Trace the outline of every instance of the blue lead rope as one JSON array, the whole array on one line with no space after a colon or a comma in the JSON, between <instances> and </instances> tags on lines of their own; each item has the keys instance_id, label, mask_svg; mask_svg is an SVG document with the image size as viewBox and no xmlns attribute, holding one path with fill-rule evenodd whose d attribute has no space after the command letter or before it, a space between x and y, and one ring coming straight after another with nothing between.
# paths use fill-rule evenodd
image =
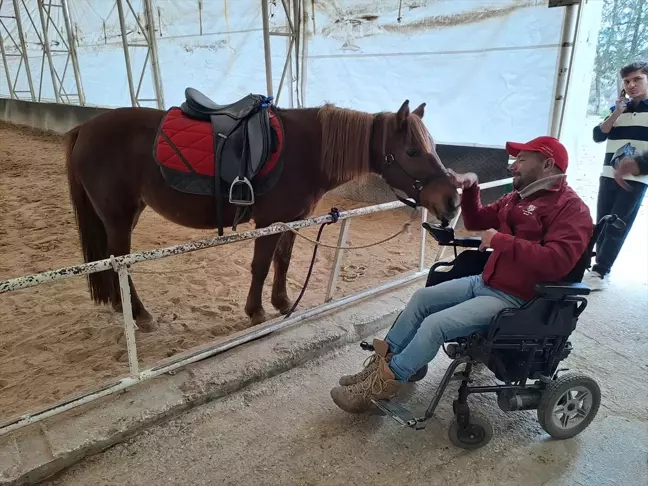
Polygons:
<instances>
[{"instance_id":1,"label":"blue lead rope","mask_svg":"<svg viewBox=\"0 0 648 486\"><path fill-rule=\"evenodd\" d=\"M264 108L269 108L272 104L272 100L275 98L272 96L267 97L263 96L261 102L261 107Z\"/></svg>"}]
</instances>

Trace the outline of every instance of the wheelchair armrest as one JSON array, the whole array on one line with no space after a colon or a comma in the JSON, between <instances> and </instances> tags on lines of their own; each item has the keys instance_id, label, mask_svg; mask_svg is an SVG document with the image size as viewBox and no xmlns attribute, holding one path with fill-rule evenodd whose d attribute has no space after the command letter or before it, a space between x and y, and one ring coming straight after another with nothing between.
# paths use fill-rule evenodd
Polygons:
<instances>
[{"instance_id":1,"label":"wheelchair armrest","mask_svg":"<svg viewBox=\"0 0 648 486\"><path fill-rule=\"evenodd\" d=\"M539 296L551 299L560 299L569 296L576 296L589 295L591 290L588 286L582 283L562 282L557 282L553 283L543 283L535 285L535 289Z\"/></svg>"},{"instance_id":2,"label":"wheelchair armrest","mask_svg":"<svg viewBox=\"0 0 648 486\"><path fill-rule=\"evenodd\" d=\"M480 237L459 237L454 239L453 244L458 247L471 248L479 248L482 241Z\"/></svg>"}]
</instances>

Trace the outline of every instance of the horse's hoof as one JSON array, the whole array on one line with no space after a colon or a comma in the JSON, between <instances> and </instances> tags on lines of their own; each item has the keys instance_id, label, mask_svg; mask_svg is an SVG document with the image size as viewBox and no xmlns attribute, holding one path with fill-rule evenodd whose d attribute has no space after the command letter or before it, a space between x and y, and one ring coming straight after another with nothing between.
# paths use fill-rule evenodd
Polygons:
<instances>
[{"instance_id":1,"label":"horse's hoof","mask_svg":"<svg viewBox=\"0 0 648 486\"><path fill-rule=\"evenodd\" d=\"M251 325L254 326L262 323L266 321L267 319L267 315L264 309L261 309L255 312L254 312L250 315Z\"/></svg>"},{"instance_id":2,"label":"horse's hoof","mask_svg":"<svg viewBox=\"0 0 648 486\"><path fill-rule=\"evenodd\" d=\"M119 313L123 313L123 309L121 301L120 302L112 303L112 307L115 312Z\"/></svg>"},{"instance_id":3,"label":"horse's hoof","mask_svg":"<svg viewBox=\"0 0 648 486\"><path fill-rule=\"evenodd\" d=\"M146 313L145 315L139 316L135 319L138 330L144 333L152 332L158 329L158 325L156 321L150 314Z\"/></svg>"},{"instance_id":4,"label":"horse's hoof","mask_svg":"<svg viewBox=\"0 0 648 486\"><path fill-rule=\"evenodd\" d=\"M289 313L292 308L294 304L291 300L286 297L287 298L281 299L271 303L274 305L272 306L276 309L283 315L285 315Z\"/></svg>"}]
</instances>

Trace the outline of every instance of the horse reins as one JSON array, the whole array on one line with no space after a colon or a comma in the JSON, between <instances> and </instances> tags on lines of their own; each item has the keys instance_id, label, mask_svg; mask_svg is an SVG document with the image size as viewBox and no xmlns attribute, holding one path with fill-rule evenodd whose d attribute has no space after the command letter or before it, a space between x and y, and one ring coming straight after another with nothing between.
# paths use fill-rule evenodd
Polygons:
<instances>
[{"instance_id":1,"label":"horse reins","mask_svg":"<svg viewBox=\"0 0 648 486\"><path fill-rule=\"evenodd\" d=\"M382 177L388 185L398 200L407 206L413 209L420 207L420 195L424 186L434 179L433 175L422 181L410 174L396 159L393 154L389 153L384 158L386 169L382 171ZM306 278L300 294L289 311L284 318L290 317L298 305L304 294L311 276L319 246L336 249L363 249L379 245L391 240L410 229L416 213L413 213L409 221L406 222L401 230L385 239L367 245L353 246L349 246L327 245L320 242L320 240L324 227L330 224L338 222L340 214L338 208L332 208L329 213L332 217L332 221L326 222L321 225L315 240L308 238L289 226L284 224L287 229L291 231L296 235L314 244L315 246ZM416 192L413 202L399 195L388 181L385 175L388 169L394 166L401 170L406 176L412 180L412 187ZM443 218L442 225L447 227L448 221Z\"/></svg>"},{"instance_id":2,"label":"horse reins","mask_svg":"<svg viewBox=\"0 0 648 486\"><path fill-rule=\"evenodd\" d=\"M315 245L310 264L304 284L300 293L293 305L290 311L286 314L284 318L288 318L293 313L304 294L310 279L316 258L317 252L320 246L333 249L364 249L380 245L397 237L410 229L416 213L413 213L409 220L403 226L398 232L384 239L370 244L354 246L348 246L330 245L319 242L325 226L338 222L340 216L338 208L332 208L329 214L332 218L332 221L326 222L321 225L314 240L306 236L299 233L298 231L284 223L274 223L283 226L296 235L314 244Z\"/></svg>"}]
</instances>

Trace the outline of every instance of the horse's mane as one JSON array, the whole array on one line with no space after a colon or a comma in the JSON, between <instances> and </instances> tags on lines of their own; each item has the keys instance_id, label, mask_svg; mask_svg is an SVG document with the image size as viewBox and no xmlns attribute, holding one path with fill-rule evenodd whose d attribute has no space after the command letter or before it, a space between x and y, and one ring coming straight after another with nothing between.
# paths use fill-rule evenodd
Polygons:
<instances>
[{"instance_id":1,"label":"horse's mane","mask_svg":"<svg viewBox=\"0 0 648 486\"><path fill-rule=\"evenodd\" d=\"M361 178L370 172L370 163L371 137L374 120L374 114L336 107L331 104L326 104L318 111L318 117L322 125L322 140L321 167L328 178L337 183L343 183L356 178ZM430 152L432 148L431 138L427 129L422 120L418 116L410 114L408 121L407 143L424 148L426 152ZM388 134L396 132L396 113L380 113L383 126L383 153L385 150Z\"/></svg>"},{"instance_id":2,"label":"horse's mane","mask_svg":"<svg viewBox=\"0 0 648 486\"><path fill-rule=\"evenodd\" d=\"M322 142L321 167L327 177L338 183L345 182L369 173L370 169L370 142L374 118L373 114L348 109L338 108L331 104L326 104L318 111L318 117L322 125Z\"/></svg>"}]
</instances>

